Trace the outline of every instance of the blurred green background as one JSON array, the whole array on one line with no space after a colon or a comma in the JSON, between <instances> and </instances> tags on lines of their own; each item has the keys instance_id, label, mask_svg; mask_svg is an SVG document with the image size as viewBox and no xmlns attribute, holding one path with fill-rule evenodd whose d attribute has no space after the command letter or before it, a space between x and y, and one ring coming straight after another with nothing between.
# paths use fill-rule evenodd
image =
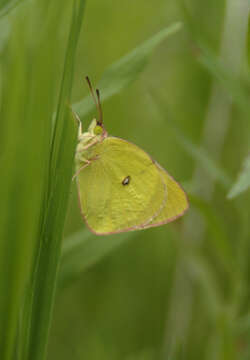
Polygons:
<instances>
[{"instance_id":1,"label":"blurred green background","mask_svg":"<svg viewBox=\"0 0 250 360\"><path fill-rule=\"evenodd\" d=\"M3 360L45 359L35 354L33 338L48 336L49 318L46 329L39 327L40 319L50 315L54 303L51 328L49 334L47 359L128 360L179 360L198 359L213 360L250 359L250 292L249 288L250 230L250 186L249 57L248 2L244 0L178 1L166 0L144 1L90 0L74 11L79 14L78 32L82 23L75 55L65 63L65 55L75 40L70 40L66 49L74 1L5 1L0 4L1 98L1 182L0 263L1 267L0 306ZM72 75L72 96L64 95L65 103L76 104L89 94L84 79L87 74L99 87L104 98L103 105L105 126L110 134L132 141L147 151L182 184L190 199L190 209L186 215L175 222L158 228L100 238L89 233L80 216L75 183L71 183L74 139L68 148L64 136L76 130L59 132L60 126L55 128L62 153L69 158L67 167L62 162L54 167L58 183L66 176L68 182L63 189L53 183L54 177L47 167L56 152L50 142L53 115L56 110L60 122L59 104L63 102L65 78ZM59 199L63 191L67 200L58 208L67 210L67 216L61 215L61 223L53 227L58 215L50 216L44 199ZM140 45L176 22L182 22L171 35L162 38L143 55ZM79 107L84 130L96 112L87 100ZM134 50L137 55L115 69L110 66ZM45 276L47 262L53 264L54 275ZM45 254L40 273L37 264L44 247ZM39 300L33 307L28 302L35 294ZM58 234L57 247L48 249L54 238ZM45 307L47 290L52 303ZM9 333L9 341L3 334L9 323ZM109 86L114 88L114 96L107 95ZM50 238L46 233L48 226L54 229ZM33 326L24 325L27 317ZM62 256L59 252L63 233ZM55 296L56 272L58 281ZM52 254L52 260L47 260L48 254Z\"/></svg>"}]
</instances>

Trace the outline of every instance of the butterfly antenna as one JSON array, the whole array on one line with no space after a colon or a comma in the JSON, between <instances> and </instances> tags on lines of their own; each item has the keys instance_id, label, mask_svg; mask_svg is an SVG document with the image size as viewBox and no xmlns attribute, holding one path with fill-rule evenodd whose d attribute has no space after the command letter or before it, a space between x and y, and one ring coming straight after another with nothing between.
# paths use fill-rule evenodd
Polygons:
<instances>
[{"instance_id":1,"label":"butterfly antenna","mask_svg":"<svg viewBox=\"0 0 250 360\"><path fill-rule=\"evenodd\" d=\"M100 93L99 89L96 89L96 91L98 102L99 120L98 123L100 125L104 124L103 123L103 115L101 103Z\"/></svg>"},{"instance_id":2,"label":"butterfly antenna","mask_svg":"<svg viewBox=\"0 0 250 360\"><path fill-rule=\"evenodd\" d=\"M99 118L98 125L102 125L103 121L102 109L101 104L100 98L100 94L99 90L96 90L96 93L98 101L97 102L96 97L90 80L88 76L85 77L85 78L87 82L92 96L94 101L99 114Z\"/></svg>"},{"instance_id":3,"label":"butterfly antenna","mask_svg":"<svg viewBox=\"0 0 250 360\"><path fill-rule=\"evenodd\" d=\"M85 78L87 82L92 96L97 109L98 109L98 105L95 95L91 82L88 76L85 77Z\"/></svg>"}]
</instances>

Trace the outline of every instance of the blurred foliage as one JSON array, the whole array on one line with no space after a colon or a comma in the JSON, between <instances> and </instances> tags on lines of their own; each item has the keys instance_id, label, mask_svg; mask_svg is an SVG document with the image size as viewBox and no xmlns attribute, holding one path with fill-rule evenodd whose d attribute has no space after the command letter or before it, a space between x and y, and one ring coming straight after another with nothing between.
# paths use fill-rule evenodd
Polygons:
<instances>
[{"instance_id":1,"label":"blurred foliage","mask_svg":"<svg viewBox=\"0 0 250 360\"><path fill-rule=\"evenodd\" d=\"M238 179L231 189L228 195L229 198L233 198L237 196L246 190L250 187L250 157L248 154L248 157L244 160L243 167L243 168L239 176L238 175Z\"/></svg>"},{"instance_id":2,"label":"blurred foliage","mask_svg":"<svg viewBox=\"0 0 250 360\"><path fill-rule=\"evenodd\" d=\"M1 170L0 233L0 335L0 360L74 359L103 360L195 360L245 360L250 359L250 281L250 224L249 160L250 138L249 105L249 35L248 26L249 4L244 0L229 0L202 2L197 0L115 1L86 1L76 0L2 0L0 4L0 166ZM86 229L80 215L75 183L71 182L74 151L76 140L76 127L69 105L79 112L85 130L95 113L84 78L87 74L100 87L103 103L105 124L109 133L132 141L147 151L179 181L187 191L190 199L190 211L181 219L162 227L104 237L95 236ZM49 338L48 355L45 348Z\"/></svg>"}]
</instances>

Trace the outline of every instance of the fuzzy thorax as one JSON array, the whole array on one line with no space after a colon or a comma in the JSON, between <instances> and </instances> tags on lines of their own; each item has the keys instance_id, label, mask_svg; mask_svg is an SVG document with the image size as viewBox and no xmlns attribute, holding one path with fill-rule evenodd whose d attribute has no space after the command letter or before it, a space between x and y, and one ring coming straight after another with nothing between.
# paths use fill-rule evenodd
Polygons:
<instances>
[{"instance_id":1,"label":"fuzzy thorax","mask_svg":"<svg viewBox=\"0 0 250 360\"><path fill-rule=\"evenodd\" d=\"M76 167L82 166L83 163L86 163L86 160L90 160L91 148L97 144L97 143L102 142L105 137L107 137L107 133L103 126L98 124L95 118L91 122L87 132L82 132L81 127L80 125L79 127L78 140L78 146L77 144L75 159L76 163Z\"/></svg>"}]
</instances>

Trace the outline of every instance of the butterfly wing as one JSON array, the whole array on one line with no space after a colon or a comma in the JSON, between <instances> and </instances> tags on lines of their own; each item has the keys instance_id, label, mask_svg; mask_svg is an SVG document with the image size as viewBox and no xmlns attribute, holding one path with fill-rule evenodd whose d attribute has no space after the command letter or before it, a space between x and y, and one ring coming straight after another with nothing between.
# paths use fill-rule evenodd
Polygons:
<instances>
[{"instance_id":1,"label":"butterfly wing","mask_svg":"<svg viewBox=\"0 0 250 360\"><path fill-rule=\"evenodd\" d=\"M155 162L151 158L148 154L135 145L119 138L112 137L108 137L91 148L91 159L95 159L78 174L77 179L81 209L87 224L92 231L98 234L104 234L120 232L139 229L158 225L172 220L182 214L187 203L185 194L176 182ZM170 198L171 202L167 206L169 195L168 187L174 193ZM181 198L182 204L178 209L178 196Z\"/></svg>"},{"instance_id":2,"label":"butterfly wing","mask_svg":"<svg viewBox=\"0 0 250 360\"><path fill-rule=\"evenodd\" d=\"M167 189L167 200L163 207L157 216L148 223L144 228L155 226L159 226L167 223L173 221L185 213L189 206L187 196L183 189L181 187L162 167L157 163L156 164L161 174Z\"/></svg>"}]
</instances>

